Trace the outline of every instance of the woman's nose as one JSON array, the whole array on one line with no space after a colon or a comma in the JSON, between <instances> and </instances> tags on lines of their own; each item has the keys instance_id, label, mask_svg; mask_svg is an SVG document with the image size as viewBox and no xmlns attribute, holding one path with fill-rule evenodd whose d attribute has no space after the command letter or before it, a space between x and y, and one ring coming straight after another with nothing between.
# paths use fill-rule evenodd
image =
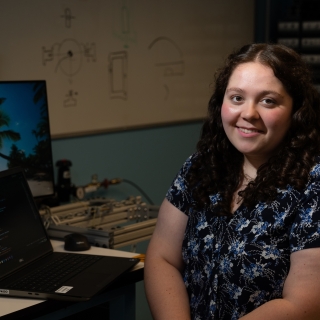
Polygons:
<instances>
[{"instance_id":1,"label":"woman's nose","mask_svg":"<svg viewBox=\"0 0 320 320\"><path fill-rule=\"evenodd\" d=\"M243 104L242 109L241 116L243 119L250 120L255 119L259 119L260 116L255 104L251 102L246 102L248 103Z\"/></svg>"}]
</instances>

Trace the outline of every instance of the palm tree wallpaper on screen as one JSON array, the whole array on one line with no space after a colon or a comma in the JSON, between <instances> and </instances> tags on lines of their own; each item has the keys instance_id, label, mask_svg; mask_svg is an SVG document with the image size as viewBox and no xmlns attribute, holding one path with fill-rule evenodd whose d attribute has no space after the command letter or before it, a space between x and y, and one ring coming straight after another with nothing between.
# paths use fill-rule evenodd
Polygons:
<instances>
[{"instance_id":1,"label":"palm tree wallpaper on screen","mask_svg":"<svg viewBox=\"0 0 320 320\"><path fill-rule=\"evenodd\" d=\"M5 82L0 82L0 171L13 167L20 166L24 168L30 186L34 196L40 196L53 193L53 178L52 155L48 112L46 86L45 81L7 81Z\"/></svg>"},{"instance_id":2,"label":"palm tree wallpaper on screen","mask_svg":"<svg viewBox=\"0 0 320 320\"><path fill-rule=\"evenodd\" d=\"M0 145L0 150L2 149L3 141L3 140L7 139L12 141L16 141L20 140L20 134L11 130L1 130L2 129L5 127L8 127L10 123L10 119L8 115L1 109L1 105L5 102L6 98L0 98ZM11 158L5 155L0 152L0 157L7 160L11 160L9 159Z\"/></svg>"}]
</instances>

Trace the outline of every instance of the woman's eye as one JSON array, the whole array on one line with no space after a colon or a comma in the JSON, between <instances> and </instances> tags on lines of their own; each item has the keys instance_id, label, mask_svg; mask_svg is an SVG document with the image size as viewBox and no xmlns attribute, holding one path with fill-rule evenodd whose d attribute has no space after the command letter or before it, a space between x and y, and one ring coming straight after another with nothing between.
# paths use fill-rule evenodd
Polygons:
<instances>
[{"instance_id":1,"label":"woman's eye","mask_svg":"<svg viewBox=\"0 0 320 320\"><path fill-rule=\"evenodd\" d=\"M241 102L243 100L241 96L232 96L231 99L233 102Z\"/></svg>"},{"instance_id":2,"label":"woman's eye","mask_svg":"<svg viewBox=\"0 0 320 320\"><path fill-rule=\"evenodd\" d=\"M269 106L277 104L276 103L276 101L270 98L266 98L262 99L262 102L265 104L269 105Z\"/></svg>"}]
</instances>

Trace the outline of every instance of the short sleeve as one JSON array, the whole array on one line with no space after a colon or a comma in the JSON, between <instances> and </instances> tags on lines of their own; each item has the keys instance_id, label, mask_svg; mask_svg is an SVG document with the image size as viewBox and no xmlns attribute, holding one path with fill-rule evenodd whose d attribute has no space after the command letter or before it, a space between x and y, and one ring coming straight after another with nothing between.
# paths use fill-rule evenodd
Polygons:
<instances>
[{"instance_id":1,"label":"short sleeve","mask_svg":"<svg viewBox=\"0 0 320 320\"><path fill-rule=\"evenodd\" d=\"M177 208L184 213L188 214L188 209L190 206L192 200L190 190L188 185L187 176L188 172L196 155L194 154L189 157L185 162L173 181L166 195L167 200Z\"/></svg>"},{"instance_id":2,"label":"short sleeve","mask_svg":"<svg viewBox=\"0 0 320 320\"><path fill-rule=\"evenodd\" d=\"M290 248L291 252L299 251L300 250L310 248L320 247L320 176L318 172L319 167L317 166L312 170L310 175L312 180L307 186L302 196L296 209L296 214L290 232Z\"/></svg>"}]
</instances>

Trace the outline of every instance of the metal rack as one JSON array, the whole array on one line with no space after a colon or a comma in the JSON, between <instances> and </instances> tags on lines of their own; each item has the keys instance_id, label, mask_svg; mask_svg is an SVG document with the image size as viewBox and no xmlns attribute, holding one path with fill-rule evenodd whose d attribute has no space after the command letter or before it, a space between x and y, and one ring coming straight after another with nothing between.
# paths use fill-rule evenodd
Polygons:
<instances>
[{"instance_id":1,"label":"metal rack","mask_svg":"<svg viewBox=\"0 0 320 320\"><path fill-rule=\"evenodd\" d=\"M86 235L90 243L95 246L115 249L150 239L156 224L159 206L149 205L141 201L141 196L136 197L131 197L122 201L116 201L112 199L105 199L101 198L87 201L82 201L51 208L47 207L40 210L41 215L45 226L50 237L54 239L63 240L65 235L76 232Z\"/></svg>"}]
</instances>

